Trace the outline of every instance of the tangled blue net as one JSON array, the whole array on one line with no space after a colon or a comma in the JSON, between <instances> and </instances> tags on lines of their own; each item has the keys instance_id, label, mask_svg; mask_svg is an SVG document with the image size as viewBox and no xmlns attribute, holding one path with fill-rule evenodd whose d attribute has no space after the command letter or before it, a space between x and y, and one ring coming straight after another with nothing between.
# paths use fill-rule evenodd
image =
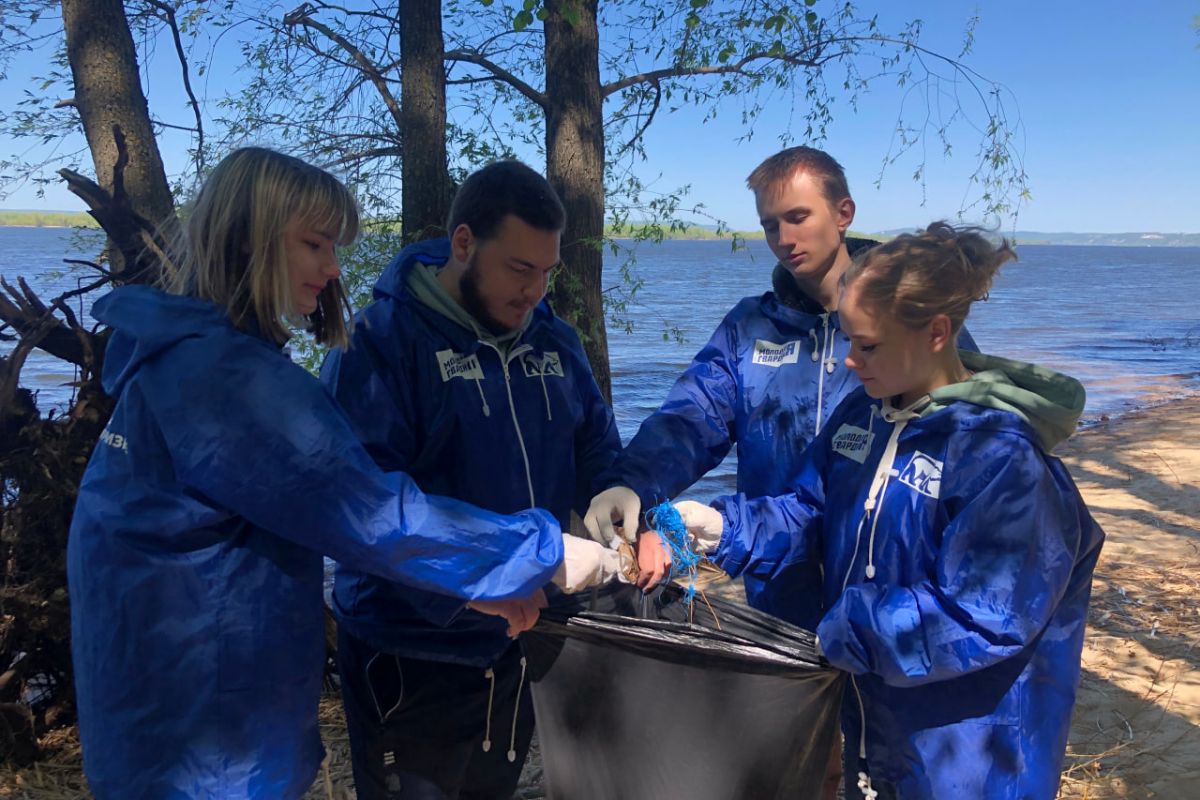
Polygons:
<instances>
[{"instance_id":1,"label":"tangled blue net","mask_svg":"<svg viewBox=\"0 0 1200 800\"><path fill-rule=\"evenodd\" d=\"M685 591L685 599L689 604L693 601L696 590L695 583L699 566L703 560L703 556L694 551L689 540L687 530L679 513L671 503L663 502L646 512L646 520L670 552L672 564L669 578L673 579L687 574L690 579Z\"/></svg>"}]
</instances>

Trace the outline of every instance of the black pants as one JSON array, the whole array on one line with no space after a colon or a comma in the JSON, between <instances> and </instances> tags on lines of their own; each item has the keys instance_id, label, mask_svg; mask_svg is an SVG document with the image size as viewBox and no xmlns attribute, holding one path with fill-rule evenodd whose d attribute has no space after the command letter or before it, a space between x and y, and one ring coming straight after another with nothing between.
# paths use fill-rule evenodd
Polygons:
<instances>
[{"instance_id":1,"label":"black pants","mask_svg":"<svg viewBox=\"0 0 1200 800\"><path fill-rule=\"evenodd\" d=\"M400 657L378 652L339 629L338 656L356 790L360 800L507 800L514 795L534 730L533 705L519 647L514 643L490 669Z\"/></svg>"}]
</instances>

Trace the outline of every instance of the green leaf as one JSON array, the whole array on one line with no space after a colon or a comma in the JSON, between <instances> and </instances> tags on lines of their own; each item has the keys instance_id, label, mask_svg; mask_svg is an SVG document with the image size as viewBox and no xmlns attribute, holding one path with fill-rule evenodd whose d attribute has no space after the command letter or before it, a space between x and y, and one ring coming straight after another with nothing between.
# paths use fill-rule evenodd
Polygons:
<instances>
[{"instance_id":1,"label":"green leaf","mask_svg":"<svg viewBox=\"0 0 1200 800\"><path fill-rule=\"evenodd\" d=\"M528 11L522 11L517 13L513 21L513 29L517 32L523 32L533 21L533 15Z\"/></svg>"},{"instance_id":2,"label":"green leaf","mask_svg":"<svg viewBox=\"0 0 1200 800\"><path fill-rule=\"evenodd\" d=\"M708 4L708 0L690 0L691 8L696 10L700 9L704 7Z\"/></svg>"},{"instance_id":3,"label":"green leaf","mask_svg":"<svg viewBox=\"0 0 1200 800\"><path fill-rule=\"evenodd\" d=\"M543 7L538 10L536 14L536 18L541 21L545 21L548 17L550 13L547 8Z\"/></svg>"}]
</instances>

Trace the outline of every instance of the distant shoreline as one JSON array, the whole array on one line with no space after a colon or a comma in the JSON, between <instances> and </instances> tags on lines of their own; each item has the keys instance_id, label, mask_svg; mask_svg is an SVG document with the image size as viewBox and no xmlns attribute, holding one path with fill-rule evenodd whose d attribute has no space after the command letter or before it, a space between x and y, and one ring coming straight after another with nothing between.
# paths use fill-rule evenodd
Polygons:
<instances>
[{"instance_id":1,"label":"distant shoreline","mask_svg":"<svg viewBox=\"0 0 1200 800\"><path fill-rule=\"evenodd\" d=\"M98 229L99 225L94 218L85 212L60 211L56 212L27 211L15 210L0 210L0 227L31 228L48 228L59 229L82 228Z\"/></svg>"},{"instance_id":2,"label":"distant shoreline","mask_svg":"<svg viewBox=\"0 0 1200 800\"><path fill-rule=\"evenodd\" d=\"M40 224L31 225L23 224L10 224L0 223L0 227L8 228L31 229L72 229L78 227L98 228L98 225L94 226L62 225Z\"/></svg>"},{"instance_id":3,"label":"distant shoreline","mask_svg":"<svg viewBox=\"0 0 1200 800\"><path fill-rule=\"evenodd\" d=\"M1017 245L1126 247L1131 248L1179 248L1200 247L1200 233L1129 232L1125 233L1050 233L1035 231L999 231L997 235L1004 235ZM99 229L98 223L86 212L59 211L55 212L0 210L0 228L39 228L62 229L78 228ZM715 226L694 225L682 230L663 229L660 237L665 240L708 241L732 242L735 238L747 241L760 241L765 238L761 229L735 231L727 229L718 232ZM618 241L637 241L638 224L625 224L620 229L606 225L605 236ZM885 240L912 229L893 229L881 232L849 231L851 237ZM643 240L655 241L657 234Z\"/></svg>"}]
</instances>

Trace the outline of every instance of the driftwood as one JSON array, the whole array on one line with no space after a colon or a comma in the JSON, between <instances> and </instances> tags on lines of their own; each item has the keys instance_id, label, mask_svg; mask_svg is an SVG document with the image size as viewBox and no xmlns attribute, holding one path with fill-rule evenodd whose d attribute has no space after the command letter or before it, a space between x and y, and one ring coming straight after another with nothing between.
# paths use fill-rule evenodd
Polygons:
<instances>
[{"instance_id":1,"label":"driftwood","mask_svg":"<svg viewBox=\"0 0 1200 800\"><path fill-rule=\"evenodd\" d=\"M111 414L113 401L105 395L99 382L107 333L90 328L71 310L68 300L115 283L152 282L167 268L166 247L153 224L135 212L125 191L123 175L129 157L120 128L113 129L119 155L113 170L112 193L70 169L59 171L71 190L88 204L91 214L108 234L108 252L121 251L126 268L115 275L98 263L82 262L97 273L95 281L44 303L22 277L15 286L0 280L0 337L17 342L9 354L0 358L0 488L4 491L0 511L0 763L23 764L39 757L38 741L47 731L74 720L74 691L70 655L70 629L65 567L67 534L81 476L97 439ZM21 386L21 369L35 347L74 366L77 375L68 412L41 414L33 392Z\"/></svg>"}]
</instances>

